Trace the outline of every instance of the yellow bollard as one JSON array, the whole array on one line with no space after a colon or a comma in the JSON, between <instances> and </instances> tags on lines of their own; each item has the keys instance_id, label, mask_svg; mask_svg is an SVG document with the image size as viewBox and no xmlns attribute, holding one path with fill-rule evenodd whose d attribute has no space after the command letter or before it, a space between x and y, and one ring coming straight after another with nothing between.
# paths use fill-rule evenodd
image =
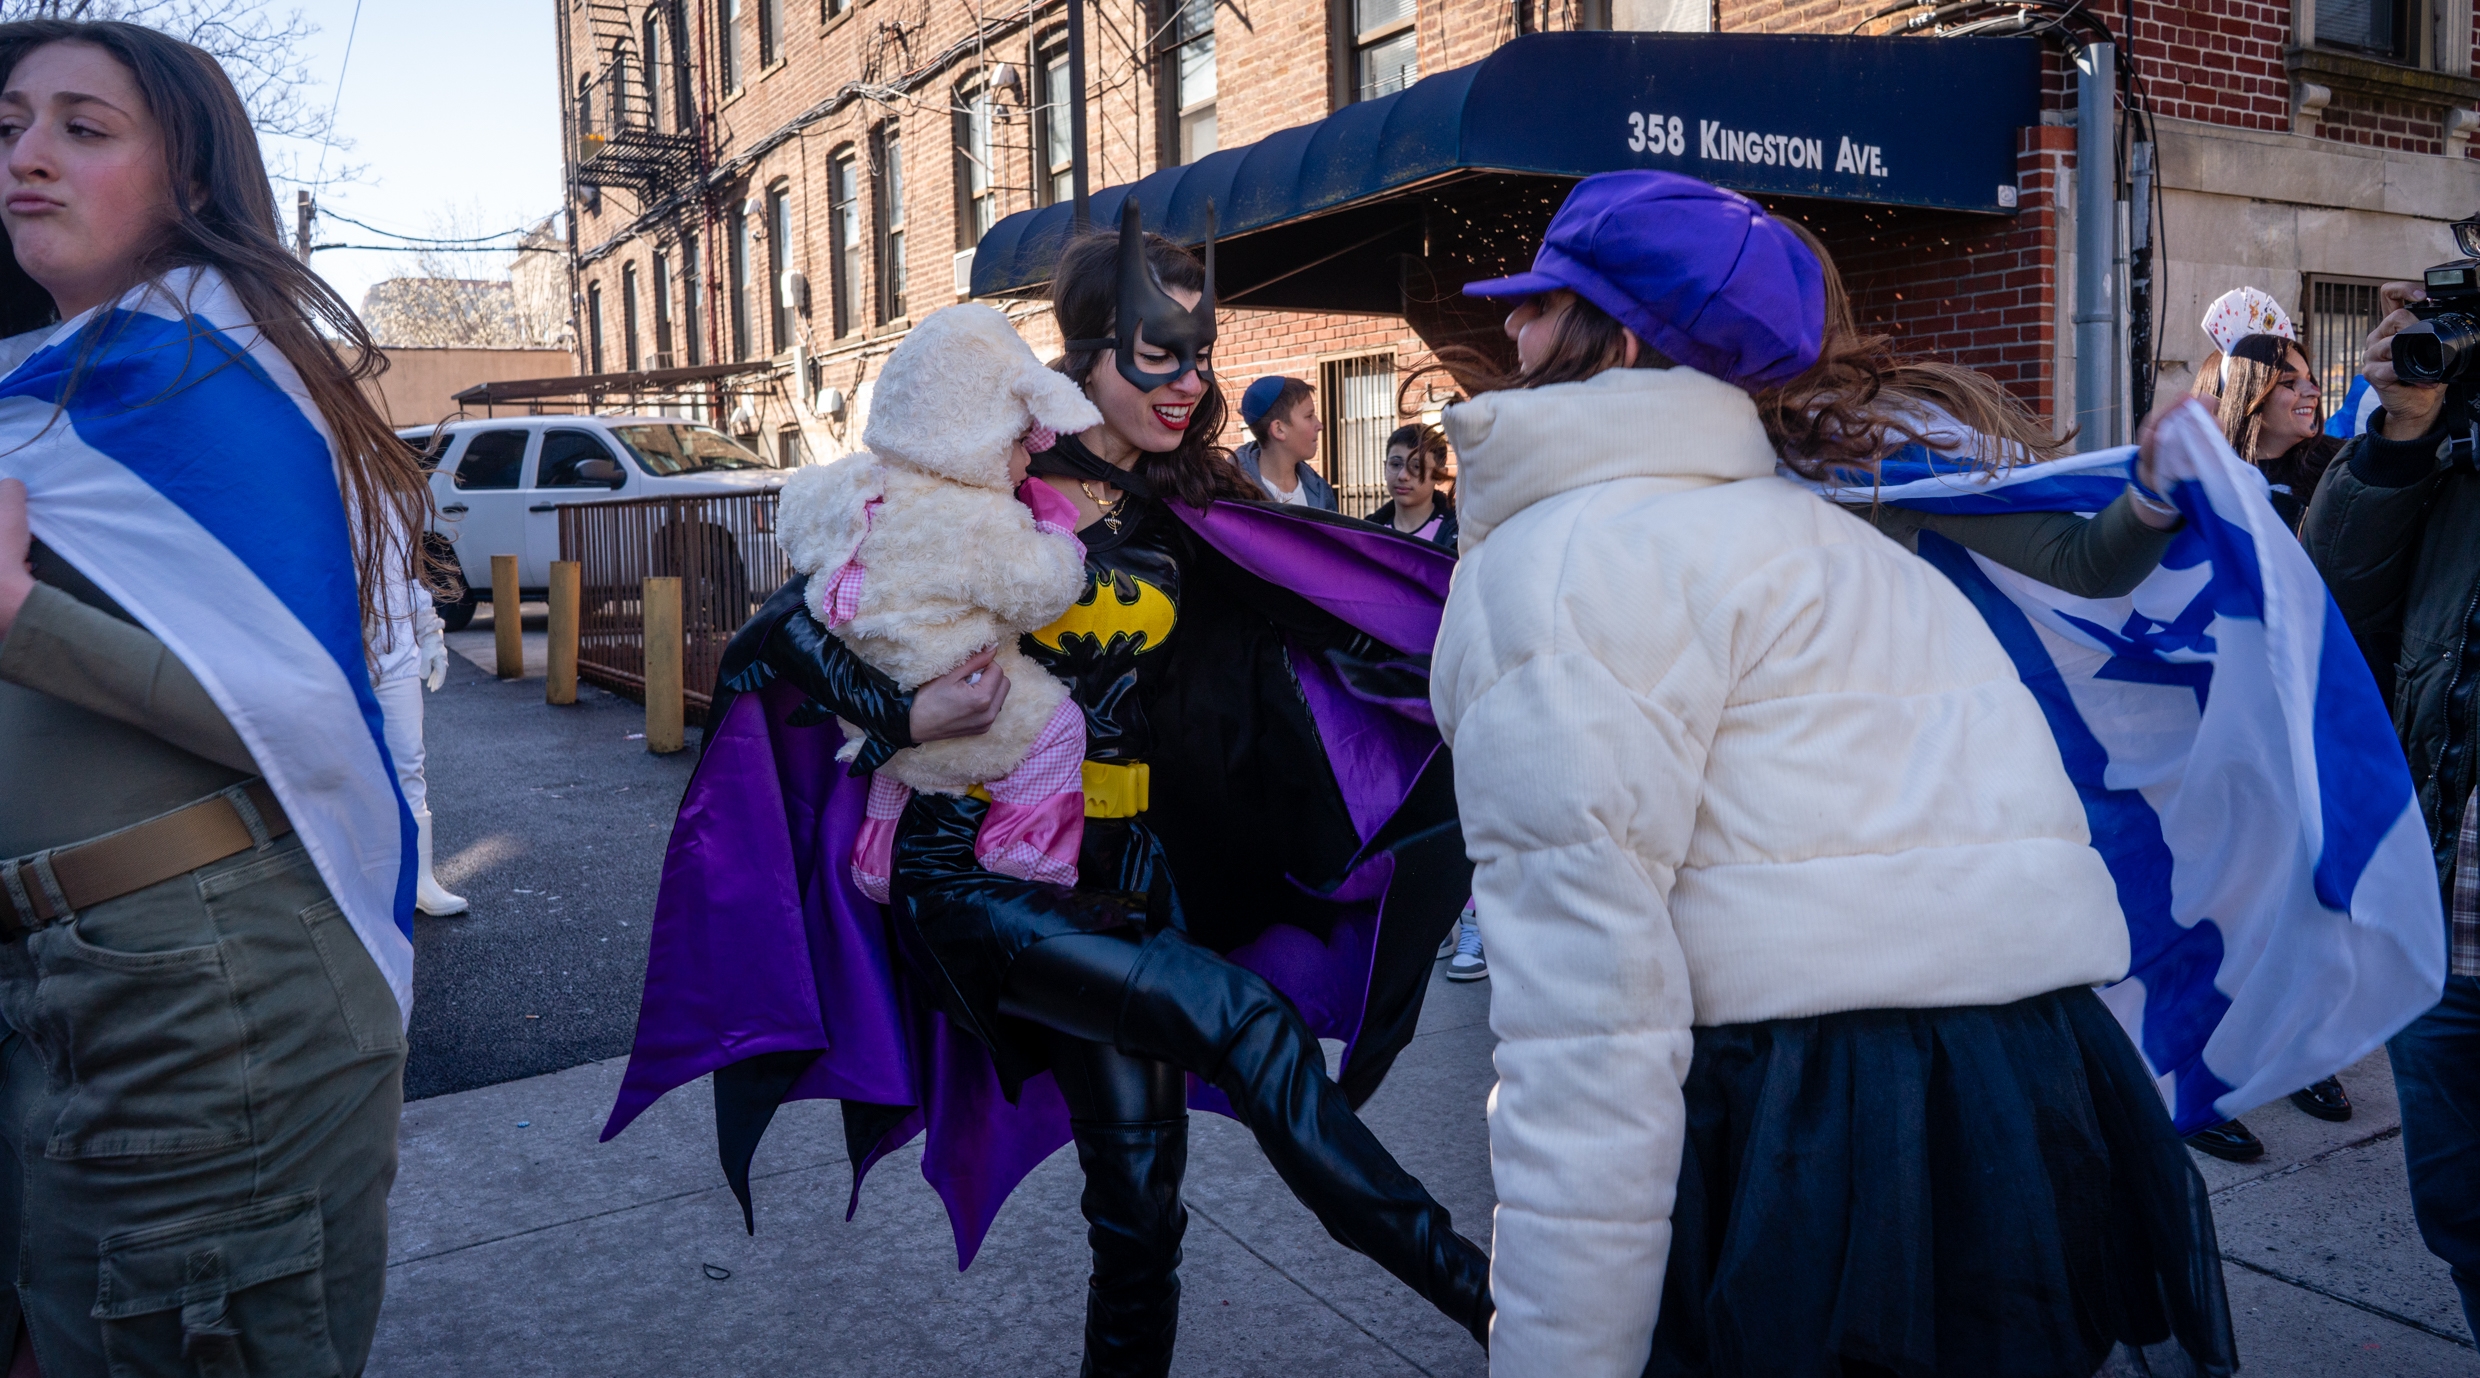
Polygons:
<instances>
[{"instance_id":1,"label":"yellow bollard","mask_svg":"<svg viewBox=\"0 0 2480 1378\"><path fill-rule=\"evenodd\" d=\"M579 639L580 563L572 561L553 561L549 567L549 601L546 702L555 705L571 705L577 701Z\"/></svg>"},{"instance_id":2,"label":"yellow bollard","mask_svg":"<svg viewBox=\"0 0 2480 1378\"><path fill-rule=\"evenodd\" d=\"M518 561L515 555L494 555L491 559L497 677L515 680L523 676L522 618L518 585Z\"/></svg>"},{"instance_id":3,"label":"yellow bollard","mask_svg":"<svg viewBox=\"0 0 2480 1378\"><path fill-rule=\"evenodd\" d=\"M683 681L683 642L682 581L677 577L649 577L644 580L642 595L646 748L650 753L665 754L682 750L685 744Z\"/></svg>"}]
</instances>

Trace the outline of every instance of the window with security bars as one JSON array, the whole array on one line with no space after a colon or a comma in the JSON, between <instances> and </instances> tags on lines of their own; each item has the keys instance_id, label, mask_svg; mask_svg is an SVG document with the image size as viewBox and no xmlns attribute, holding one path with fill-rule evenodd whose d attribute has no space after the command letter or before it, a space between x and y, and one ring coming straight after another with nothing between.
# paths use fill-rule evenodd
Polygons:
<instances>
[{"instance_id":1,"label":"window with security bars","mask_svg":"<svg viewBox=\"0 0 2480 1378\"><path fill-rule=\"evenodd\" d=\"M2329 416L2341 408L2358 373L2368 337L2383 314L2377 281L2315 277L2308 281L2307 351L2323 396L2323 410Z\"/></svg>"},{"instance_id":2,"label":"window with security bars","mask_svg":"<svg viewBox=\"0 0 2480 1378\"><path fill-rule=\"evenodd\" d=\"M1356 517L1366 516L1389 498L1384 469L1387 437L1395 427L1396 369L1392 351L1326 361L1321 366L1322 471L1337 491L1340 513Z\"/></svg>"}]
</instances>

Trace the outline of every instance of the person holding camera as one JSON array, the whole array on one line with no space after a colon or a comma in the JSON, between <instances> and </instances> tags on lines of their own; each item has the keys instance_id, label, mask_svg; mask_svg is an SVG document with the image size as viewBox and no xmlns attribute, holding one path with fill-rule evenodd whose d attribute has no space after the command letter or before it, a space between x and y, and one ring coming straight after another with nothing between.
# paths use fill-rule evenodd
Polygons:
<instances>
[{"instance_id":1,"label":"person holding camera","mask_svg":"<svg viewBox=\"0 0 2480 1378\"><path fill-rule=\"evenodd\" d=\"M2471 260L2429 271L2437 302L2419 284L2389 283L2382 292L2389 311L2369 338L2361 373L2381 399L2364 433L2351 439L2332 463L2306 512L2302 535L2391 705L2432 841L2449 924L2449 966L2440 1003L2389 1041L2415 1213L2425 1244L2451 1267L2469 1327L2480 1333L2480 807L2475 807L2474 723L2468 704L2457 709L2458 691L2480 674L2480 642L2469 635L2470 616L2480 604L2480 477L2470 445L2480 367L2467 318L2429 321L2480 304ZM2454 226L2463 248L2480 260L2480 218ZM2448 300L2442 288L2459 275L2461 288Z\"/></svg>"}]
</instances>

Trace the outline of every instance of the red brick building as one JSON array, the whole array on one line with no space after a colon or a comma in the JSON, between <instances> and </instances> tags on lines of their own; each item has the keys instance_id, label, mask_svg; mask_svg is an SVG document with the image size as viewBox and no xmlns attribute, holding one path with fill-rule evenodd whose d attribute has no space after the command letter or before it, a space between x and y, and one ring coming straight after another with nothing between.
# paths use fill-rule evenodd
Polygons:
<instances>
[{"instance_id":1,"label":"red brick building","mask_svg":"<svg viewBox=\"0 0 2480 1378\"><path fill-rule=\"evenodd\" d=\"M976 241L1004 218L1068 196L1064 0L627 0L563 0L562 45L580 370L595 374L740 361L772 364L778 384L732 408L734 425L783 459L833 457L857 443L876 363L919 315L962 299ZM2480 98L2471 0L2195 0L2126 4L2102 13L2133 73L2128 94L2158 191L2138 218L2122 179L2120 214L2153 232L2161 387L2182 387L2205 345L2194 321L2219 291L2249 282L2294 305L2333 385L2346 380L2375 282L2451 256L2443 222L2480 211L2480 170L2469 150ZM1844 34L1883 4L1828 0L1091 0L1088 9L1088 157L1097 190L1259 139L1482 58L1522 32L1617 28ZM2048 414L2073 417L2073 73L2064 52L2051 52L2036 123L2020 131L2012 216L1782 200L1836 251L1863 319L1917 349L1988 369ZM1331 438L1348 449L1444 399L1444 386L1401 388L1430 354L1401 316L1230 310L1218 359L1229 389L1273 371L1321 382ZM1038 350L1057 344L1038 306L1008 305Z\"/></svg>"}]
</instances>

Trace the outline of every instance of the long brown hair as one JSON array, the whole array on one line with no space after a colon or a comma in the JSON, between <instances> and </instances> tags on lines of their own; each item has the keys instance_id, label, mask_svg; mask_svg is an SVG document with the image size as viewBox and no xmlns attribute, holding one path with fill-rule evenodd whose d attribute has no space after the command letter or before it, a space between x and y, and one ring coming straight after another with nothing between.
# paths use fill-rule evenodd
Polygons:
<instances>
[{"instance_id":1,"label":"long brown hair","mask_svg":"<svg viewBox=\"0 0 2480 1378\"><path fill-rule=\"evenodd\" d=\"M1180 444L1168 453L1140 452L1136 471L1150 484L1157 497L1201 507L1218 498L1257 499L1264 496L1215 440L1223 429L1226 407L1219 381L1208 372ZM1063 340L1098 339L1117 334L1118 232L1093 231L1072 239L1063 251L1052 285L1051 303ZM1157 234L1145 235L1145 255L1165 289L1203 290L1203 265L1186 250ZM1111 350L1071 351L1053 365L1081 386L1089 386L1095 365L1114 359Z\"/></svg>"},{"instance_id":2,"label":"long brown hair","mask_svg":"<svg viewBox=\"0 0 2480 1378\"><path fill-rule=\"evenodd\" d=\"M83 43L106 51L130 72L162 134L172 219L159 242L140 260L140 282L184 266L212 267L226 279L257 327L294 368L333 436L337 474L348 519L363 622L371 635L388 616L401 615L387 604L390 589L418 571L419 533L428 527L432 498L417 461L357 385L385 369L385 360L352 310L281 242L273 195L255 132L231 82L214 58L197 47L135 24L37 19L0 24L0 84L28 52L54 43ZM58 319L50 296L18 266L13 252L0 252L0 333L21 333ZM82 349L91 350L107 317L99 313ZM8 248L5 228L0 226L0 249Z\"/></svg>"},{"instance_id":3,"label":"long brown hair","mask_svg":"<svg viewBox=\"0 0 2480 1378\"><path fill-rule=\"evenodd\" d=\"M1878 461L1909 442L1949 443L1955 436L1936 416L1908 403L1928 403L1977 437L1975 460L1991 469L2058 457L2074 433L2057 434L2021 401L1982 372L1942 361L1896 354L1891 336L1861 333L1835 262L1821 241L1798 222L1778 216L1813 251L1823 272L1827 310L1817 364L1785 384L1753 395L1767 434L1788 466L1810 478L1825 478L1827 470L1870 472Z\"/></svg>"},{"instance_id":4,"label":"long brown hair","mask_svg":"<svg viewBox=\"0 0 2480 1378\"><path fill-rule=\"evenodd\" d=\"M1436 366L1446 371L1467 397L1498 390L1535 388L1582 380L1619 366L1668 370L1676 363L1640 339L1635 363L1626 363L1626 328L1613 316L1571 290L1541 294L1545 311L1557 310L1545 350L1533 366L1508 369L1482 351L1463 345L1445 345L1436 352Z\"/></svg>"},{"instance_id":5,"label":"long brown hair","mask_svg":"<svg viewBox=\"0 0 2480 1378\"><path fill-rule=\"evenodd\" d=\"M2229 356L2213 352L2200 365L2190 392L2216 411L2216 419L2225 437L2241 458L2259 464L2251 453L2261 431L2265 406L2286 372L2305 376L2310 372L2303 349L2284 335L2258 334L2235 341Z\"/></svg>"}]
</instances>

